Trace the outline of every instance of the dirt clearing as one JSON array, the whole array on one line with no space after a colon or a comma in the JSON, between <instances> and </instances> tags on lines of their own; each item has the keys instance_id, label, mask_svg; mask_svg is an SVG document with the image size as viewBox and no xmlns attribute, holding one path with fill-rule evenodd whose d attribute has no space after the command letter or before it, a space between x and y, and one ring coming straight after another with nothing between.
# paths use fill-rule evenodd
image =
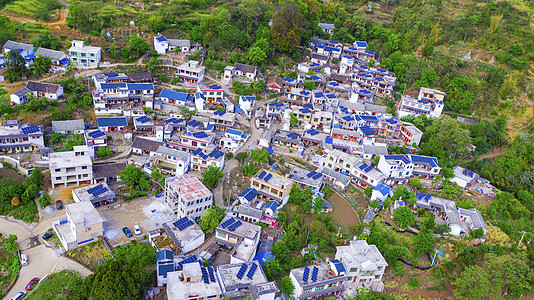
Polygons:
<instances>
[{"instance_id":1,"label":"dirt clearing","mask_svg":"<svg viewBox=\"0 0 534 300\"><path fill-rule=\"evenodd\" d=\"M333 205L334 209L332 213L334 221L338 224L348 229L351 226L360 224L360 220L358 214L354 209L346 200L336 193L327 200Z\"/></svg>"}]
</instances>

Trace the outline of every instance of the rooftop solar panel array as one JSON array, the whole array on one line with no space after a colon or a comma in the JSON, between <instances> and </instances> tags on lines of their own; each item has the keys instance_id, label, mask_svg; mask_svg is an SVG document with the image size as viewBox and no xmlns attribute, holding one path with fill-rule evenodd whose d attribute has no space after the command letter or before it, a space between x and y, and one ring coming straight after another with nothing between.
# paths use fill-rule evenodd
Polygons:
<instances>
[{"instance_id":1,"label":"rooftop solar panel array","mask_svg":"<svg viewBox=\"0 0 534 300\"><path fill-rule=\"evenodd\" d=\"M225 228L229 226L230 225L235 222L235 219L233 218L231 218L227 220L220 224L221 229L222 228Z\"/></svg>"},{"instance_id":2,"label":"rooftop solar panel array","mask_svg":"<svg viewBox=\"0 0 534 300\"><path fill-rule=\"evenodd\" d=\"M88 133L89 136L93 138L97 138L105 135L105 133L99 130L98 130Z\"/></svg>"},{"instance_id":3,"label":"rooftop solar panel array","mask_svg":"<svg viewBox=\"0 0 534 300\"><path fill-rule=\"evenodd\" d=\"M179 267L182 268L184 264L192 263L198 261L197 257L195 256L197 255L193 255L179 262L178 263Z\"/></svg>"},{"instance_id":4,"label":"rooftop solar panel array","mask_svg":"<svg viewBox=\"0 0 534 300\"><path fill-rule=\"evenodd\" d=\"M188 217L184 217L180 219L179 220L174 222L173 224L176 228L177 227L184 223L188 220L189 220Z\"/></svg>"},{"instance_id":5,"label":"rooftop solar panel array","mask_svg":"<svg viewBox=\"0 0 534 300\"><path fill-rule=\"evenodd\" d=\"M202 131L200 132L196 132L192 134L195 138L205 138L209 136L204 132Z\"/></svg>"},{"instance_id":6,"label":"rooftop solar panel array","mask_svg":"<svg viewBox=\"0 0 534 300\"><path fill-rule=\"evenodd\" d=\"M108 189L107 187L103 187L100 183L100 185L94 187L87 190L87 192L93 195L93 196L97 196L109 190Z\"/></svg>"},{"instance_id":7,"label":"rooftop solar panel array","mask_svg":"<svg viewBox=\"0 0 534 300\"><path fill-rule=\"evenodd\" d=\"M38 131L40 130L39 126L35 125L31 125L31 126L21 128L22 132L25 134L33 133Z\"/></svg>"},{"instance_id":8,"label":"rooftop solar panel array","mask_svg":"<svg viewBox=\"0 0 534 300\"><path fill-rule=\"evenodd\" d=\"M312 276L311 278L313 282L317 282L318 270L318 269L315 265L313 268Z\"/></svg>"},{"instance_id":9,"label":"rooftop solar panel array","mask_svg":"<svg viewBox=\"0 0 534 300\"><path fill-rule=\"evenodd\" d=\"M178 229L181 231L185 229L194 224L194 222L190 220L189 220L184 223L178 226Z\"/></svg>"},{"instance_id":10,"label":"rooftop solar panel array","mask_svg":"<svg viewBox=\"0 0 534 300\"><path fill-rule=\"evenodd\" d=\"M247 265L246 263L243 263L240 268L236 276L238 279L242 279L246 271L248 266Z\"/></svg>"},{"instance_id":11,"label":"rooftop solar panel array","mask_svg":"<svg viewBox=\"0 0 534 300\"><path fill-rule=\"evenodd\" d=\"M151 121L151 119L150 118L146 116L143 116L136 119L136 121L143 123L145 123Z\"/></svg>"},{"instance_id":12,"label":"rooftop solar panel array","mask_svg":"<svg viewBox=\"0 0 534 300\"><path fill-rule=\"evenodd\" d=\"M306 175L308 176L306 177L310 178L317 174L316 171L312 171Z\"/></svg>"},{"instance_id":13,"label":"rooftop solar panel array","mask_svg":"<svg viewBox=\"0 0 534 300\"><path fill-rule=\"evenodd\" d=\"M255 264L252 264L247 274L247 278L252 279L255 272L257 268L257 264L253 263Z\"/></svg>"},{"instance_id":14,"label":"rooftop solar panel array","mask_svg":"<svg viewBox=\"0 0 534 300\"><path fill-rule=\"evenodd\" d=\"M228 230L231 231L233 231L237 228L242 225L242 222L240 221L238 221L234 223L229 226L228 225Z\"/></svg>"},{"instance_id":15,"label":"rooftop solar panel array","mask_svg":"<svg viewBox=\"0 0 534 300\"><path fill-rule=\"evenodd\" d=\"M211 282L215 282L216 281L215 279L214 270L213 272L213 267L209 266L210 267L207 267L208 274L211 281Z\"/></svg>"},{"instance_id":16,"label":"rooftop solar panel array","mask_svg":"<svg viewBox=\"0 0 534 300\"><path fill-rule=\"evenodd\" d=\"M258 176L259 179L263 179L268 173L264 171L262 171Z\"/></svg>"},{"instance_id":17,"label":"rooftop solar panel array","mask_svg":"<svg viewBox=\"0 0 534 300\"><path fill-rule=\"evenodd\" d=\"M271 175L273 174L268 173L270 174L268 174L264 177L264 181L268 182L273 176Z\"/></svg>"},{"instance_id":18,"label":"rooftop solar panel array","mask_svg":"<svg viewBox=\"0 0 534 300\"><path fill-rule=\"evenodd\" d=\"M209 284L209 279L208 274L206 268L202 267L201 266L202 277L205 284Z\"/></svg>"},{"instance_id":19,"label":"rooftop solar panel array","mask_svg":"<svg viewBox=\"0 0 534 300\"><path fill-rule=\"evenodd\" d=\"M312 177L314 180L320 179L319 178L323 175L319 173L315 175Z\"/></svg>"},{"instance_id":20,"label":"rooftop solar panel array","mask_svg":"<svg viewBox=\"0 0 534 300\"><path fill-rule=\"evenodd\" d=\"M308 283L309 273L309 269L310 268L306 267L304 269L303 275L303 279L302 279L304 283Z\"/></svg>"}]
</instances>

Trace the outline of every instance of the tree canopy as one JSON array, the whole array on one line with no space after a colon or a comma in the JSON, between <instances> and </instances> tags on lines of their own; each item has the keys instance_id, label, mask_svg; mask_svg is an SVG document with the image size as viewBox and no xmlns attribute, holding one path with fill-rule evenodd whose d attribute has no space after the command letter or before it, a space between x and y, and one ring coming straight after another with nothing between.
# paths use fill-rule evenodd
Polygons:
<instances>
[{"instance_id":1,"label":"tree canopy","mask_svg":"<svg viewBox=\"0 0 534 300\"><path fill-rule=\"evenodd\" d=\"M221 181L224 176L224 172L219 168L214 166L208 166L208 168L202 172L202 176L204 185L209 189L213 189L217 183Z\"/></svg>"}]
</instances>

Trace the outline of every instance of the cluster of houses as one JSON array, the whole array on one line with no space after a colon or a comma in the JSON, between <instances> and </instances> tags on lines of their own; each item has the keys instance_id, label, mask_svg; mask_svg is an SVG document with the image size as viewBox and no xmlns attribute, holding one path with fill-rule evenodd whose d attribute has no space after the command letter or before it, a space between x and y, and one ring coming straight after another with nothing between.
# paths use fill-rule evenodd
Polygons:
<instances>
[{"instance_id":1,"label":"cluster of houses","mask_svg":"<svg viewBox=\"0 0 534 300\"><path fill-rule=\"evenodd\" d=\"M23 153L39 149L43 158L49 161L52 187L85 185L71 190L75 203L66 205L66 216L54 223L53 227L65 249L72 249L90 242L103 235L104 221L95 208L115 202L117 198L107 182L117 180L126 162L101 163L93 159L99 147L108 147L108 135L119 132L132 141L131 152L146 159L143 170L149 174L153 166L166 175L163 196L164 203L172 213L174 221L162 224L163 230L150 231L149 240L158 251L157 260L158 285L166 285L168 299L239 298L248 296L261 299L273 299L279 290L276 283L268 281L263 270L265 258L271 256L272 238L265 235L257 222L277 227L278 212L288 201L291 188L295 185L312 190L314 197L320 197L323 185L329 184L342 191L352 183L361 188L372 188L371 200L383 204L399 185L407 184L411 177L432 180L442 172L437 158L416 154L423 133L415 126L399 118L411 114L439 118L443 109L444 92L422 87L417 98L403 95L397 104L397 118L378 100L391 96L396 79L392 72L368 65L373 60L378 61L366 42L358 41L351 45L313 38L310 43L310 62L299 64L297 78L272 76L266 79L267 87L281 96L259 107L255 96L241 96L233 102L228 99L221 85L204 83L205 67L193 59L178 66L174 76L183 83L196 87L192 93L163 88L157 91L150 72L124 73L111 72L92 75L95 89L91 91L98 126L91 126L82 120L53 121L51 132L83 134L85 144L63 152L54 152L45 147L43 126L5 120L0 127L0 153ZM250 185L236 197L214 234L216 249L194 254L205 241L205 234L196 223L214 203L214 195L190 170L203 172L209 167L224 168L228 153L235 153L247 143L254 130L262 131L256 147L307 161L311 169L291 165L289 172L282 174L275 165L258 170L250 179ZM384 289L382 279L387 263L376 247L363 240L352 240L347 246L338 246L334 260L291 270L289 277L295 287L294 297L298 299L315 299L353 294L362 286L378 292ZM419 192L415 207L431 210L451 227L451 234L460 236L478 228L487 230L480 212L475 209L459 209L452 201ZM4 47L4 53L19 50L29 65L36 54L57 57L59 64L73 63L91 66L100 63L100 48L87 46L75 40L66 57L47 49L34 51L33 46L9 41ZM25 88L11 95L12 104L23 104L33 96L58 99L64 92L60 85L29 81ZM193 53L202 50L201 44L158 36L154 37L154 49L161 55ZM251 82L260 78L257 67L236 63L224 69L223 79ZM456 167L453 182L464 188L486 181L470 171ZM229 252L230 263L206 268L202 262L211 257L218 248ZM173 250L158 247L157 239L163 234L173 241ZM387 149L394 145L405 145L406 153L390 155ZM319 24L329 34L334 28L332 24ZM181 106L197 112L191 115L180 112ZM392 205L397 208L409 205L400 199ZM314 89L306 89L304 82L314 82ZM324 211L333 207L325 200ZM153 115L144 107L159 112Z\"/></svg>"}]
</instances>

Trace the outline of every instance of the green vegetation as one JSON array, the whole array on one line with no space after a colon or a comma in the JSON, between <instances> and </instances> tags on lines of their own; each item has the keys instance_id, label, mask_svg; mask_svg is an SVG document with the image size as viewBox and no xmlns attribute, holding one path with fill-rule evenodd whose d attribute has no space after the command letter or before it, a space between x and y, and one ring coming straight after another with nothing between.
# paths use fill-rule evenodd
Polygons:
<instances>
[{"instance_id":1,"label":"green vegetation","mask_svg":"<svg viewBox=\"0 0 534 300\"><path fill-rule=\"evenodd\" d=\"M15 281L18 276L18 273L21 266L20 261L18 255L17 236L10 234L8 238L4 237L0 233L0 293L3 293L2 289L7 287L7 286Z\"/></svg>"},{"instance_id":2,"label":"green vegetation","mask_svg":"<svg viewBox=\"0 0 534 300\"><path fill-rule=\"evenodd\" d=\"M212 166L208 166L208 168L202 172L202 177L204 185L209 189L213 189L218 182L221 182L224 175L223 171L220 168Z\"/></svg>"},{"instance_id":3,"label":"green vegetation","mask_svg":"<svg viewBox=\"0 0 534 300\"><path fill-rule=\"evenodd\" d=\"M204 231L204 232L208 233L215 229L220 223L224 217L225 215L226 210L218 207L219 206L214 205L213 206L207 209L205 214L201 216L201 221L199 225Z\"/></svg>"},{"instance_id":4,"label":"green vegetation","mask_svg":"<svg viewBox=\"0 0 534 300\"><path fill-rule=\"evenodd\" d=\"M37 220L37 214L38 212L36 204L34 200L39 193L43 178L41 171L35 168L29 178L20 183L11 178L4 178L0 177L0 215L8 215L27 222L31 222ZM12 168L9 164L4 163L4 168Z\"/></svg>"},{"instance_id":5,"label":"green vegetation","mask_svg":"<svg viewBox=\"0 0 534 300\"><path fill-rule=\"evenodd\" d=\"M81 278L79 273L69 270L65 270L60 272L51 274L46 281L41 282L34 291L28 294L27 299L32 300L32 299L39 300L80 300L87 299L83 291L83 281Z\"/></svg>"}]
</instances>

